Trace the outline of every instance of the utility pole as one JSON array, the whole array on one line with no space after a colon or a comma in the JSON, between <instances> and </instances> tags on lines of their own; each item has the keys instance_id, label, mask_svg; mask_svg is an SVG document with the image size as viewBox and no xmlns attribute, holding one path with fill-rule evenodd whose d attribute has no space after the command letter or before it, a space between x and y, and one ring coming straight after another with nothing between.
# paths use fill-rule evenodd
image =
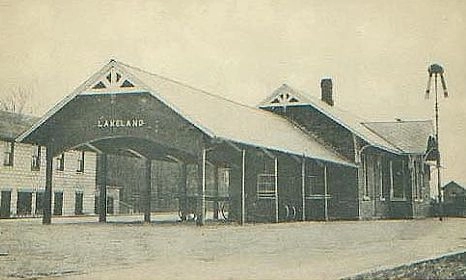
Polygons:
<instances>
[{"instance_id":1,"label":"utility pole","mask_svg":"<svg viewBox=\"0 0 466 280\"><path fill-rule=\"evenodd\" d=\"M438 64L433 64L428 67L429 78L427 85L426 94L426 98L429 98L432 76L434 76L435 105L435 129L436 157L437 179L438 196L439 216L439 220L442 221L443 219L443 209L442 196L441 173L441 160L439 146L439 107L438 84L438 77L440 77L445 98L448 97L448 92L446 86L445 80L443 75L444 71L443 67Z\"/></svg>"}]
</instances>

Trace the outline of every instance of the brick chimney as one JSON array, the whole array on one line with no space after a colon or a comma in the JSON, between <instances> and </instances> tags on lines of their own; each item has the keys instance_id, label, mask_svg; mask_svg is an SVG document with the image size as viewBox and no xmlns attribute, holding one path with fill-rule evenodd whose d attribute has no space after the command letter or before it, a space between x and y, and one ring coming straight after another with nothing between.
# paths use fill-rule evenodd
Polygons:
<instances>
[{"instance_id":1,"label":"brick chimney","mask_svg":"<svg viewBox=\"0 0 466 280\"><path fill-rule=\"evenodd\" d=\"M332 83L332 79L330 78L323 78L321 81L321 100L328 104L328 105L333 106L334 104L333 96Z\"/></svg>"}]
</instances>

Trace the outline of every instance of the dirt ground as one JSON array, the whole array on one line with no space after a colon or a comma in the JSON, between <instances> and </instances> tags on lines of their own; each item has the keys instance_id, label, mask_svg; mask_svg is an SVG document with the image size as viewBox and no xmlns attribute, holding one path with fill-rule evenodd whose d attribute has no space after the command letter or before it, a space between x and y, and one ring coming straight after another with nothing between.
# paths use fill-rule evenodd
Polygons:
<instances>
[{"instance_id":1,"label":"dirt ground","mask_svg":"<svg viewBox=\"0 0 466 280\"><path fill-rule=\"evenodd\" d=\"M130 223L136 220L142 221L142 217L111 217L108 224L96 224L97 217L55 219L51 226L42 226L40 219L18 220L0 220L0 279L41 278L66 279L335 279L397 266L423 259L433 258L447 253L466 251L466 219L448 219L442 222L435 219L413 220L322 222L307 222L237 226L230 224L211 224L201 227L188 223L164 222L174 217L154 214L155 224Z\"/></svg>"}]
</instances>

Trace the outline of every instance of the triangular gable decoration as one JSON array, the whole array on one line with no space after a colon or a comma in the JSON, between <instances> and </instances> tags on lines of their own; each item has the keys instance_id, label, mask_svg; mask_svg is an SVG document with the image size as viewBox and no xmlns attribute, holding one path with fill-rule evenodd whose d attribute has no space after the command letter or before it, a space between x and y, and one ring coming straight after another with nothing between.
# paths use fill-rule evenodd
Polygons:
<instances>
[{"instance_id":1,"label":"triangular gable decoration","mask_svg":"<svg viewBox=\"0 0 466 280\"><path fill-rule=\"evenodd\" d=\"M90 91L94 92L111 91L120 91L132 89L135 89L136 87L129 77L128 77L121 71L113 67L99 79L90 87Z\"/></svg>"},{"instance_id":2,"label":"triangular gable decoration","mask_svg":"<svg viewBox=\"0 0 466 280\"><path fill-rule=\"evenodd\" d=\"M274 105L284 105L288 104L299 103L300 101L298 97L296 97L289 93L280 93L271 100L270 103Z\"/></svg>"}]
</instances>

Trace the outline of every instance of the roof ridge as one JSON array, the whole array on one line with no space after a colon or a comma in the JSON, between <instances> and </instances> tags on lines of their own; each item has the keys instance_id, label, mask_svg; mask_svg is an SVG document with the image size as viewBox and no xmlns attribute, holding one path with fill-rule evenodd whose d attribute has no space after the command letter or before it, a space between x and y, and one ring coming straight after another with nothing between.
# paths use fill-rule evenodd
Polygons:
<instances>
[{"instance_id":1,"label":"roof ridge","mask_svg":"<svg viewBox=\"0 0 466 280\"><path fill-rule=\"evenodd\" d=\"M202 94L228 102L247 109L259 114L266 115L270 117L271 116L282 121L287 121L286 119L270 111L240 103L224 97L216 94L211 93L207 91L197 88L176 80L168 78L164 76L147 71L138 67L132 66L122 62L118 61L113 61L116 63L132 69L134 70L143 72L149 75L157 77L162 79L193 90L198 92L198 94Z\"/></svg>"},{"instance_id":2,"label":"roof ridge","mask_svg":"<svg viewBox=\"0 0 466 280\"><path fill-rule=\"evenodd\" d=\"M143 72L149 75L155 76L162 79L191 89L213 97L218 98L237 105L253 109L257 109L256 107L250 106L233 100L229 99L217 94L212 93L202 89L197 88L183 82L169 78L166 77L146 70L138 67L132 66L128 64L118 61L116 61L116 63L135 70Z\"/></svg>"}]
</instances>

